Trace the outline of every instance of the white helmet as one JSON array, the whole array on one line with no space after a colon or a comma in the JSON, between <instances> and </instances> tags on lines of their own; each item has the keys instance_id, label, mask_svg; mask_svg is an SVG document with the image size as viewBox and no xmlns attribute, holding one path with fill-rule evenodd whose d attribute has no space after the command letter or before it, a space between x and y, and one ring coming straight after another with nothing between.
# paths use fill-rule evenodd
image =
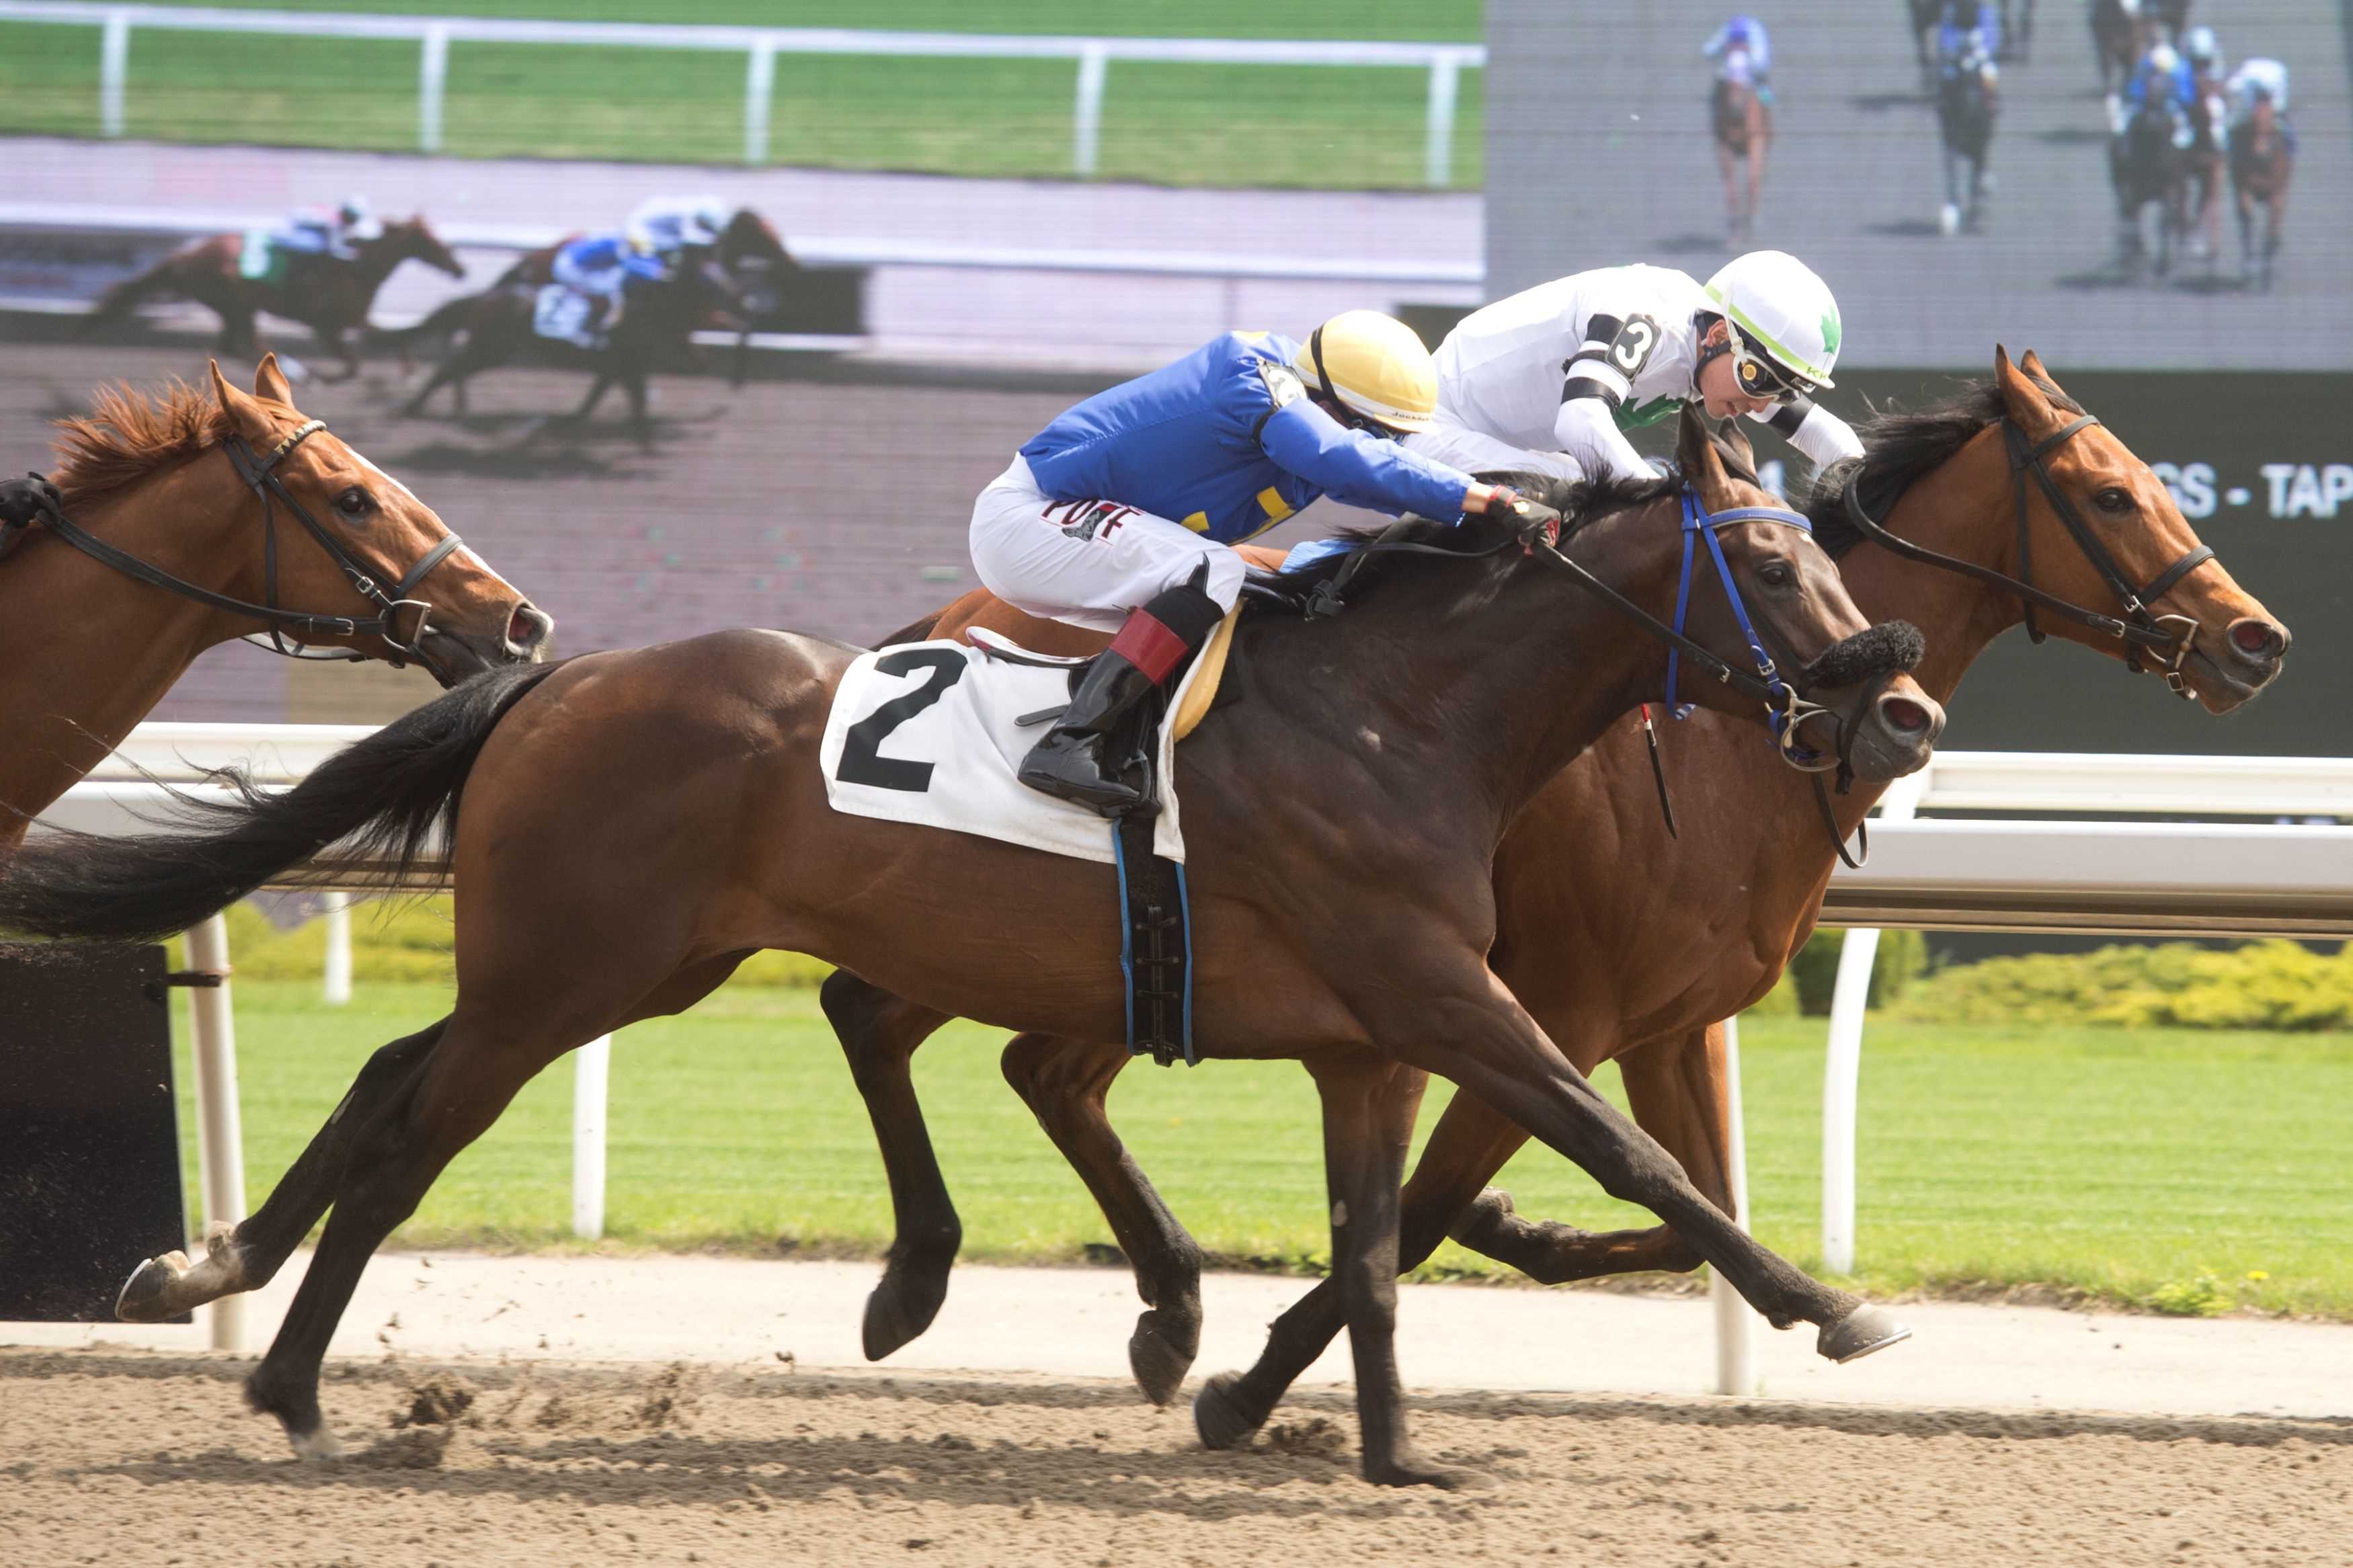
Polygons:
<instances>
[{"instance_id":1,"label":"white helmet","mask_svg":"<svg viewBox=\"0 0 2353 1568\"><path fill-rule=\"evenodd\" d=\"M2168 43L2159 42L2149 50L2146 60L2151 69L2160 74L2169 74L2177 70L2179 65L2179 57Z\"/></svg>"},{"instance_id":2,"label":"white helmet","mask_svg":"<svg viewBox=\"0 0 2353 1568\"><path fill-rule=\"evenodd\" d=\"M2217 37L2211 26L2201 25L2190 28L2184 36L2182 52L2193 62L2215 62L2218 67L2221 58Z\"/></svg>"},{"instance_id":3,"label":"white helmet","mask_svg":"<svg viewBox=\"0 0 2353 1568\"><path fill-rule=\"evenodd\" d=\"M690 211L688 237L691 243L711 243L715 241L727 226L731 215L725 204L717 197L699 197L693 202Z\"/></svg>"},{"instance_id":4,"label":"white helmet","mask_svg":"<svg viewBox=\"0 0 2353 1568\"><path fill-rule=\"evenodd\" d=\"M1769 250L1747 253L1728 262L1706 283L1705 293L1726 321L1736 356L1767 360L1801 392L1834 385L1831 377L1841 346L1842 331L1838 305L1827 286L1811 269L1788 253ZM1742 391L1759 395L1764 388L1751 385L1752 374L1742 374Z\"/></svg>"}]
</instances>

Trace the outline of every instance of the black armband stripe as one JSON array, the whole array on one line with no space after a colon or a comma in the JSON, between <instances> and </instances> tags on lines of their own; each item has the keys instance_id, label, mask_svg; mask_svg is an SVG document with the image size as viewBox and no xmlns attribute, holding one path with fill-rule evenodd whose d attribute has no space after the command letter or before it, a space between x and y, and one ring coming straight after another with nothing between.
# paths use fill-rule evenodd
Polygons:
<instances>
[{"instance_id":1,"label":"black armband stripe","mask_svg":"<svg viewBox=\"0 0 2353 1568\"><path fill-rule=\"evenodd\" d=\"M1588 342L1564 363L1564 371L1581 361L1608 363L1608 348L1606 343Z\"/></svg>"},{"instance_id":2,"label":"black armband stripe","mask_svg":"<svg viewBox=\"0 0 2353 1568\"><path fill-rule=\"evenodd\" d=\"M1767 423L1786 437L1793 437L1815 407L1810 400L1801 397L1791 402L1779 405Z\"/></svg>"},{"instance_id":3,"label":"black armband stripe","mask_svg":"<svg viewBox=\"0 0 2353 1568\"><path fill-rule=\"evenodd\" d=\"M1562 400L1564 404L1575 398L1589 398L1600 400L1613 411L1621 405L1622 398L1619 393L1590 377L1571 375L1565 380Z\"/></svg>"},{"instance_id":4,"label":"black armband stripe","mask_svg":"<svg viewBox=\"0 0 2353 1568\"><path fill-rule=\"evenodd\" d=\"M1587 344L1607 344L1623 330L1624 320L1611 315L1597 314L1589 318L1584 335Z\"/></svg>"}]
</instances>

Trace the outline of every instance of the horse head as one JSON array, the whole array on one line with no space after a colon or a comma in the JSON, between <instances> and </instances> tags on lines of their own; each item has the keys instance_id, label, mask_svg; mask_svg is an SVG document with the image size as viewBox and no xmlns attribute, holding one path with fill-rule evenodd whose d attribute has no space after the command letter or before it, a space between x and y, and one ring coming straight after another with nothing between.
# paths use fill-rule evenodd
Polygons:
<instances>
[{"instance_id":1,"label":"horse head","mask_svg":"<svg viewBox=\"0 0 2353 1568\"><path fill-rule=\"evenodd\" d=\"M452 251L438 237L420 214L407 218L384 223L382 235L367 244L372 247L380 247L394 265L411 259L422 261L452 278L463 278L465 269Z\"/></svg>"},{"instance_id":2,"label":"horse head","mask_svg":"<svg viewBox=\"0 0 2353 1568\"><path fill-rule=\"evenodd\" d=\"M1889 779L1915 771L1927 762L1945 719L1940 706L1910 677L1923 652L1919 632L1904 622L1870 626L1849 597L1835 565L1804 525L1759 486L1752 450L1736 420L1717 430L1686 404L1679 430L1678 457L1687 494L1685 529L1694 529L1693 505L1710 518L1731 512L1735 521L1701 525L1701 537L1684 541L1691 558L1704 560L1711 552L1707 534L1720 552L1718 574L1694 567L1676 597L1690 594L1690 634L1712 647L1756 648L1797 689L1781 721L1784 752L1799 765L1848 766L1859 778ZM1694 700L1743 716L1754 716L1755 699L1696 675L1687 686ZM1829 750L1808 758L1807 739ZM1754 658L1735 658L1735 668L1752 668Z\"/></svg>"},{"instance_id":3,"label":"horse head","mask_svg":"<svg viewBox=\"0 0 2353 1568\"><path fill-rule=\"evenodd\" d=\"M2017 476L2026 502L2021 531L2027 560L2009 568L2021 578L2030 563L2035 586L2107 615L2131 614L2117 590L2116 579L2176 637L2181 683L2210 712L2221 713L2242 705L2278 676L2291 639L2288 631L2208 552L2164 482L2106 426L2086 417L2030 349L2016 364L1998 347L1994 371L2003 411L2049 479L2049 489ZM2168 660L2169 656L2061 616L2037 621L2052 633L2126 659ZM2113 562L2114 576L2103 570L2094 547ZM2063 504L2073 511L2082 531L2059 510Z\"/></svg>"}]
</instances>

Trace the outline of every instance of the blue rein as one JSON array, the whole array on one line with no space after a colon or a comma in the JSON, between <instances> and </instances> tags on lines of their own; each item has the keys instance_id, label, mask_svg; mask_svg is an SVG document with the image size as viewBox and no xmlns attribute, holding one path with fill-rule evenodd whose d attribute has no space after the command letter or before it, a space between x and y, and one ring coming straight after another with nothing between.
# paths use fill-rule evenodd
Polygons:
<instances>
[{"instance_id":1,"label":"blue rein","mask_svg":"<svg viewBox=\"0 0 2353 1568\"><path fill-rule=\"evenodd\" d=\"M1718 531L1725 525L1744 521L1769 521L1811 532L1810 520L1797 511L1775 507L1738 507L1711 513L1705 510L1695 490L1686 485L1682 493L1683 558L1672 627L1681 637L1684 631L1694 574L1696 541L1704 539L1736 623L1754 657L1757 675L1766 687L1769 727L1785 759L1799 768L1810 770L1834 764L1834 760L1801 742L1798 730L1805 720L1827 710L1800 697L1782 678L1753 625L1720 544ZM1686 717L1693 708L1676 701L1680 649L1670 644L1663 706L1675 720Z\"/></svg>"}]
</instances>

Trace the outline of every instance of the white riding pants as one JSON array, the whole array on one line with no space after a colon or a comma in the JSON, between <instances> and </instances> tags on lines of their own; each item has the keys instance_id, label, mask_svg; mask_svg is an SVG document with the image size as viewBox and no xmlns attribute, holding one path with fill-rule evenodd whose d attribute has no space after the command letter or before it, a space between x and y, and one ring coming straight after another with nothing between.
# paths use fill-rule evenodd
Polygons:
<instances>
[{"instance_id":1,"label":"white riding pants","mask_svg":"<svg viewBox=\"0 0 2353 1568\"><path fill-rule=\"evenodd\" d=\"M1466 426L1451 422L1443 406L1438 411L1437 421L1430 430L1406 436L1399 444L1419 455L1472 475L1533 471L1573 481L1585 478L1583 469L1574 458L1561 451L1536 451L1520 448Z\"/></svg>"},{"instance_id":2,"label":"white riding pants","mask_svg":"<svg viewBox=\"0 0 2353 1568\"><path fill-rule=\"evenodd\" d=\"M1111 501L1058 501L1039 490L1027 462L1017 456L1008 468L980 493L975 506L970 533L970 549L980 582L999 598L1029 614L1104 631L1117 631L1129 613L1162 592L1184 583L1206 561L1208 595L1229 613L1238 600L1246 564L1233 550L1170 521Z\"/></svg>"}]
</instances>

